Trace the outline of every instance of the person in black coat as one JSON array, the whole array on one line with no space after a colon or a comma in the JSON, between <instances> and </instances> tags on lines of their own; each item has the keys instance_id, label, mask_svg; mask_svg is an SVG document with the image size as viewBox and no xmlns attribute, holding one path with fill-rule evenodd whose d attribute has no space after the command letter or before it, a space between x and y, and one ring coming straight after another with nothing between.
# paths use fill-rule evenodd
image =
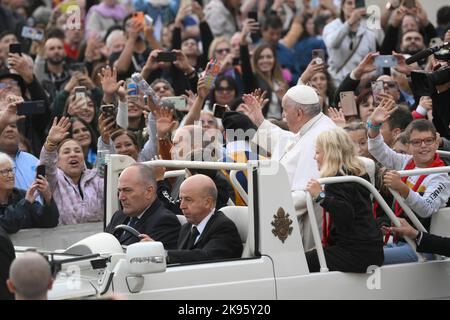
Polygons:
<instances>
[{"instance_id":1,"label":"person in black coat","mask_svg":"<svg viewBox=\"0 0 450 320\"><path fill-rule=\"evenodd\" d=\"M178 263L193 262L237 258L241 257L243 249L240 236L234 223L221 212L215 210L215 205L217 197L217 190L214 183L211 178L201 174L197 174L186 179L182 184L180 188L180 207L188 222L182 227L178 237L177 249L167 251L167 263ZM143 241L150 241L154 239L146 235L141 235Z\"/></svg>"},{"instance_id":2,"label":"person in black coat","mask_svg":"<svg viewBox=\"0 0 450 320\"><path fill-rule=\"evenodd\" d=\"M10 239L4 229L0 227L0 300L13 300L14 296L9 291L7 287L6 282L9 276L9 269L12 262L15 258L15 253L13 245Z\"/></svg>"},{"instance_id":3,"label":"person in black coat","mask_svg":"<svg viewBox=\"0 0 450 320\"><path fill-rule=\"evenodd\" d=\"M310 179L306 188L315 201L319 203L324 210L323 219L323 243L326 262L330 271L358 272L362 273L366 272L368 267L372 265L381 266L384 260L382 234L373 216L370 192L363 186L355 182L350 182L331 184L326 185L324 191L317 180ZM369 180L364 164L358 159L356 147L346 132L341 127L321 133L316 139L316 160L322 177L327 177L351 175ZM310 272L318 272L320 268L317 252L313 250L306 253L307 262Z\"/></svg>"},{"instance_id":4,"label":"person in black coat","mask_svg":"<svg viewBox=\"0 0 450 320\"><path fill-rule=\"evenodd\" d=\"M446 256L450 258L450 238L446 237L442 237L424 232L421 232L415 229L403 218L399 218L401 226L399 227L390 227L389 230L397 235L404 237L406 236L416 241L417 247L417 252L437 254Z\"/></svg>"},{"instance_id":5,"label":"person in black coat","mask_svg":"<svg viewBox=\"0 0 450 320\"><path fill-rule=\"evenodd\" d=\"M115 212L110 222L105 231L115 235L122 245L129 245L140 240L127 232L122 230L114 231L116 226L122 224L129 225L141 233L150 234L157 241L161 241L167 249L176 248L178 235L180 228L180 223L177 217L162 205L158 199L156 193L156 182L154 176L153 170L147 166L142 164L134 164L123 171L119 178L118 191L122 209Z\"/></svg>"},{"instance_id":6,"label":"person in black coat","mask_svg":"<svg viewBox=\"0 0 450 320\"><path fill-rule=\"evenodd\" d=\"M4 153L0 152L0 226L8 233L15 233L21 229L30 228L50 228L58 226L59 212L53 198L47 179L40 175L30 187L27 191L21 190L14 188L15 180L15 176L13 166L13 161L9 156ZM36 200L38 190L41 195L44 203L42 204Z\"/></svg>"}]
</instances>

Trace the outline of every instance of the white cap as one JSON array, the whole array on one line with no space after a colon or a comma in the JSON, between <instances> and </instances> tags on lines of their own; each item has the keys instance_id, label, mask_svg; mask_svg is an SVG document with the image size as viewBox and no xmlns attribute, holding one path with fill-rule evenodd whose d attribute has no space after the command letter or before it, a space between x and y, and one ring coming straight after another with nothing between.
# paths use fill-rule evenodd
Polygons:
<instances>
[{"instance_id":1,"label":"white cap","mask_svg":"<svg viewBox=\"0 0 450 320\"><path fill-rule=\"evenodd\" d=\"M304 104L315 104L319 103L319 98L314 88L304 85L297 85L293 87L292 87L287 91L285 95L295 102L297 103Z\"/></svg>"}]
</instances>

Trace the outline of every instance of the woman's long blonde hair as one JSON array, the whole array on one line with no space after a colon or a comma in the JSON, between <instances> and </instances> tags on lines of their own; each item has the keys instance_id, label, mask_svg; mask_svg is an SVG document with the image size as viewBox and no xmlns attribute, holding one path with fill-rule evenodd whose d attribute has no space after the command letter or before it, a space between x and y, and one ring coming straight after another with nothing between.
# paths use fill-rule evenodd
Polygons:
<instances>
[{"instance_id":1,"label":"woman's long blonde hair","mask_svg":"<svg viewBox=\"0 0 450 320\"><path fill-rule=\"evenodd\" d=\"M361 176L365 174L366 170L363 162L359 159L356 146L346 131L341 128L336 128L331 130L323 132L316 138L316 148L324 153L324 157L320 172L321 177L330 177L340 175L350 175Z\"/></svg>"}]
</instances>

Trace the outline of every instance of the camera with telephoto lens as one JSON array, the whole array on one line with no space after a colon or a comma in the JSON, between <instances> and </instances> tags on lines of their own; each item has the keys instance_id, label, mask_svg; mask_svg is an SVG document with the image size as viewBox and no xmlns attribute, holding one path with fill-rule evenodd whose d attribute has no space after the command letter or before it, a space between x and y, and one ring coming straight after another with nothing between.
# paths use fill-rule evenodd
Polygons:
<instances>
[{"instance_id":1,"label":"camera with telephoto lens","mask_svg":"<svg viewBox=\"0 0 450 320\"><path fill-rule=\"evenodd\" d=\"M446 66L434 72L414 71L411 73L412 89L415 95L420 96L431 96L437 92L436 86L442 85L450 82L450 66Z\"/></svg>"}]
</instances>

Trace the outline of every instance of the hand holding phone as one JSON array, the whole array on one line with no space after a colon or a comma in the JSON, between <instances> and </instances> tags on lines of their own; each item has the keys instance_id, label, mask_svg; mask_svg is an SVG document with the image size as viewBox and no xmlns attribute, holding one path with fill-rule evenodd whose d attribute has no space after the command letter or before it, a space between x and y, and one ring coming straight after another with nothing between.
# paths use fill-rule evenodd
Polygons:
<instances>
[{"instance_id":1,"label":"hand holding phone","mask_svg":"<svg viewBox=\"0 0 450 320\"><path fill-rule=\"evenodd\" d=\"M208 64L205 71L205 75L204 79L205 85L208 90L211 89L212 86L218 74L220 73L221 69L221 63L215 60L208 63Z\"/></svg>"},{"instance_id":2,"label":"hand holding phone","mask_svg":"<svg viewBox=\"0 0 450 320\"><path fill-rule=\"evenodd\" d=\"M380 56L376 56L374 60L374 65L381 68L391 68L396 66L398 62L396 57L392 55L378 55Z\"/></svg>"},{"instance_id":3,"label":"hand holding phone","mask_svg":"<svg viewBox=\"0 0 450 320\"><path fill-rule=\"evenodd\" d=\"M19 43L13 43L9 45L9 53L13 53L17 54L22 55L21 44Z\"/></svg>"},{"instance_id":4,"label":"hand holding phone","mask_svg":"<svg viewBox=\"0 0 450 320\"><path fill-rule=\"evenodd\" d=\"M316 63L316 64L320 65L325 63L325 51L322 49L313 49L312 52L312 59L315 59Z\"/></svg>"},{"instance_id":5,"label":"hand holding phone","mask_svg":"<svg viewBox=\"0 0 450 320\"><path fill-rule=\"evenodd\" d=\"M45 177L46 171L46 166L42 164L43 165L38 165L36 168L36 180L40 175L44 177Z\"/></svg>"},{"instance_id":6,"label":"hand holding phone","mask_svg":"<svg viewBox=\"0 0 450 320\"><path fill-rule=\"evenodd\" d=\"M115 120L117 114L117 110L116 106L112 104L107 104L109 105L102 105L100 108L102 115L103 113L104 118L112 118Z\"/></svg>"},{"instance_id":7,"label":"hand holding phone","mask_svg":"<svg viewBox=\"0 0 450 320\"><path fill-rule=\"evenodd\" d=\"M161 102L163 105L167 103L168 104L173 106L176 110L183 111L183 112L187 111L187 104L186 99L182 96L174 96L172 97L165 97L161 98Z\"/></svg>"},{"instance_id":8,"label":"hand holding phone","mask_svg":"<svg viewBox=\"0 0 450 320\"><path fill-rule=\"evenodd\" d=\"M412 8L416 7L416 5L415 0L404 0L403 2L403 6L408 9L412 9Z\"/></svg>"},{"instance_id":9,"label":"hand holding phone","mask_svg":"<svg viewBox=\"0 0 450 320\"><path fill-rule=\"evenodd\" d=\"M46 112L44 100L39 100L37 101L25 101L17 105L17 115L31 115L42 114Z\"/></svg>"},{"instance_id":10,"label":"hand holding phone","mask_svg":"<svg viewBox=\"0 0 450 320\"><path fill-rule=\"evenodd\" d=\"M161 51L163 52L159 52L156 58L156 61L159 62L169 62L171 63L177 61L177 57L175 53L173 52L169 52Z\"/></svg>"},{"instance_id":11,"label":"hand holding phone","mask_svg":"<svg viewBox=\"0 0 450 320\"><path fill-rule=\"evenodd\" d=\"M75 87L75 98L78 99L82 98L86 98L86 93L87 91L86 87L82 86L77 86L79 87Z\"/></svg>"},{"instance_id":12,"label":"hand holding phone","mask_svg":"<svg viewBox=\"0 0 450 320\"><path fill-rule=\"evenodd\" d=\"M132 15L132 19L139 24L139 25L144 26L145 22L145 16L144 12L140 12L140 11L138 12L134 12Z\"/></svg>"},{"instance_id":13,"label":"hand holding phone","mask_svg":"<svg viewBox=\"0 0 450 320\"><path fill-rule=\"evenodd\" d=\"M217 104L216 102L213 106L213 116L216 118L222 119L224 115L228 108L227 107L227 106Z\"/></svg>"},{"instance_id":14,"label":"hand holding phone","mask_svg":"<svg viewBox=\"0 0 450 320\"><path fill-rule=\"evenodd\" d=\"M27 38L36 41L42 41L44 38L44 31L39 29L33 28L27 26L23 26L21 35L23 38Z\"/></svg>"}]
</instances>

